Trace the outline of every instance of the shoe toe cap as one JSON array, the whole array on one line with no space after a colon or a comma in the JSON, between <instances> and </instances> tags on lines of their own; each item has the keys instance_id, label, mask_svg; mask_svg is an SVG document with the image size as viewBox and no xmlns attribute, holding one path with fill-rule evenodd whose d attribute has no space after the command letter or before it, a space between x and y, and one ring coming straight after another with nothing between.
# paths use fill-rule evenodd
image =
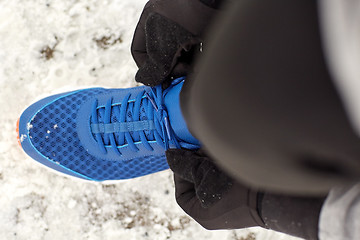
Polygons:
<instances>
[{"instance_id":1,"label":"shoe toe cap","mask_svg":"<svg viewBox=\"0 0 360 240\"><path fill-rule=\"evenodd\" d=\"M50 168L62 173L80 178L87 179L88 178L62 165L58 159L57 152L60 141L61 136L60 125L58 125L57 121L64 121L59 110L55 110L60 106L58 100L64 99L64 97L72 95L74 92L65 93L54 95L40 100L34 103L25 110L20 117L18 127L18 136L22 148L28 155L38 162Z\"/></svg>"}]
</instances>

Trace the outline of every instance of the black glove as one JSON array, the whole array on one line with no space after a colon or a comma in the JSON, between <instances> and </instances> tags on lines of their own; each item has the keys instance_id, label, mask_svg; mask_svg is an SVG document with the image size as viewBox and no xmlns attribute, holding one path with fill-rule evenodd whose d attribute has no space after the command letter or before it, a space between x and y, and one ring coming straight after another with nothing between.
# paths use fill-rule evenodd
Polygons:
<instances>
[{"instance_id":1,"label":"black glove","mask_svg":"<svg viewBox=\"0 0 360 240\"><path fill-rule=\"evenodd\" d=\"M220 1L210 0L150 0L146 5L143 11L135 31L131 48L132 55L139 69L135 77L135 80L149 86L154 86L177 77L184 76L191 72L191 68L195 55L200 52L201 47L200 45L204 39L205 32L209 24L217 12L213 7L218 7Z\"/></svg>"},{"instance_id":2,"label":"black glove","mask_svg":"<svg viewBox=\"0 0 360 240\"><path fill-rule=\"evenodd\" d=\"M325 198L324 196L314 197L307 197L284 195L266 192L257 192L232 179L218 168L206 154L201 150L195 151L180 149L171 149L166 151L166 156L170 167L174 172L174 176L177 202L182 209L195 220L204 227L208 229L233 229L244 228L254 226L260 226L310 240L317 240L319 215Z\"/></svg>"},{"instance_id":3,"label":"black glove","mask_svg":"<svg viewBox=\"0 0 360 240\"><path fill-rule=\"evenodd\" d=\"M208 229L230 229L243 228L255 226L264 226L257 210L257 203L258 193L235 181L217 167L201 150L195 151L180 149L171 149L166 151L166 156L170 167L174 172L174 176L177 202L182 209L195 220L204 227Z\"/></svg>"}]
</instances>

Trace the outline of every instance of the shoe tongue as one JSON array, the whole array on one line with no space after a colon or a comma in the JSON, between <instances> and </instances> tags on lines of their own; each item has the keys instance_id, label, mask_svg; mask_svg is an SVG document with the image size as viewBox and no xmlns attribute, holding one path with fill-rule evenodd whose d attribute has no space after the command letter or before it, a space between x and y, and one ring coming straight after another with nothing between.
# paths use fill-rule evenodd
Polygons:
<instances>
[{"instance_id":1,"label":"shoe tongue","mask_svg":"<svg viewBox=\"0 0 360 240\"><path fill-rule=\"evenodd\" d=\"M180 105L180 100L179 96L181 89L183 85L183 82L181 82L171 88L167 93L164 98L164 102L168 113L170 124L175 133L175 135L183 141L187 143L198 145L201 143L194 137L193 137L189 131L183 116L181 112Z\"/></svg>"}]
</instances>

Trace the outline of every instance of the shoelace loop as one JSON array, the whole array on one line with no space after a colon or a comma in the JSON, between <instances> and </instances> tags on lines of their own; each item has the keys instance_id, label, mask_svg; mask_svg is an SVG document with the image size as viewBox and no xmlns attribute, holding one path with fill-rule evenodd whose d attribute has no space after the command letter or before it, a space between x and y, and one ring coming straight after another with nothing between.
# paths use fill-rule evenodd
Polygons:
<instances>
[{"instance_id":1,"label":"shoelace loop","mask_svg":"<svg viewBox=\"0 0 360 240\"><path fill-rule=\"evenodd\" d=\"M120 150L122 147L129 146L130 149L135 152L139 151L138 144L142 144L147 150L152 151L154 150L151 144L155 142L164 148L165 150L169 148L170 143L180 149L180 145L170 124L168 114L164 102L164 96L171 87L163 91L161 85L148 89L139 93L135 99L130 100L130 93L124 97L120 105L112 102L112 98L108 100L105 106L98 106L98 101L95 100L92 107L91 124L91 130L102 153L107 154L107 148L112 148L120 157L122 154ZM146 110L147 120L140 120L140 109L142 105ZM126 114L130 111L132 113L133 121L126 121ZM117 121L111 122L113 113L116 117ZM150 131L150 136L146 136L145 131ZM103 120L101 123L99 120L100 115ZM104 108L100 114L99 112L101 108Z\"/></svg>"}]
</instances>

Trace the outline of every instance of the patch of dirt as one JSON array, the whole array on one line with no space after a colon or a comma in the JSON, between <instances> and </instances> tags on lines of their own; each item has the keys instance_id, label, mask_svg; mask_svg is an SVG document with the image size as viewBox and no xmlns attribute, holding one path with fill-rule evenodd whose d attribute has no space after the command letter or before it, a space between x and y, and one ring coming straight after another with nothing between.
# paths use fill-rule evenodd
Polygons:
<instances>
[{"instance_id":1,"label":"patch of dirt","mask_svg":"<svg viewBox=\"0 0 360 240\"><path fill-rule=\"evenodd\" d=\"M54 52L56 51L55 49L59 43L59 40L57 36L55 36L56 43L52 46L51 47L48 45L44 47L40 50L41 57L48 61L49 60L53 58L54 56Z\"/></svg>"},{"instance_id":2,"label":"patch of dirt","mask_svg":"<svg viewBox=\"0 0 360 240\"><path fill-rule=\"evenodd\" d=\"M95 38L93 39L96 43L98 47L106 50L107 49L112 46L116 44L121 44L123 41L122 36L117 37L113 34L109 36L103 36L100 38Z\"/></svg>"},{"instance_id":3,"label":"patch of dirt","mask_svg":"<svg viewBox=\"0 0 360 240\"><path fill-rule=\"evenodd\" d=\"M248 234L246 237L242 237L238 236L235 232L233 238L235 240L256 240L256 236L255 233L251 233L253 232L249 233Z\"/></svg>"}]
</instances>

